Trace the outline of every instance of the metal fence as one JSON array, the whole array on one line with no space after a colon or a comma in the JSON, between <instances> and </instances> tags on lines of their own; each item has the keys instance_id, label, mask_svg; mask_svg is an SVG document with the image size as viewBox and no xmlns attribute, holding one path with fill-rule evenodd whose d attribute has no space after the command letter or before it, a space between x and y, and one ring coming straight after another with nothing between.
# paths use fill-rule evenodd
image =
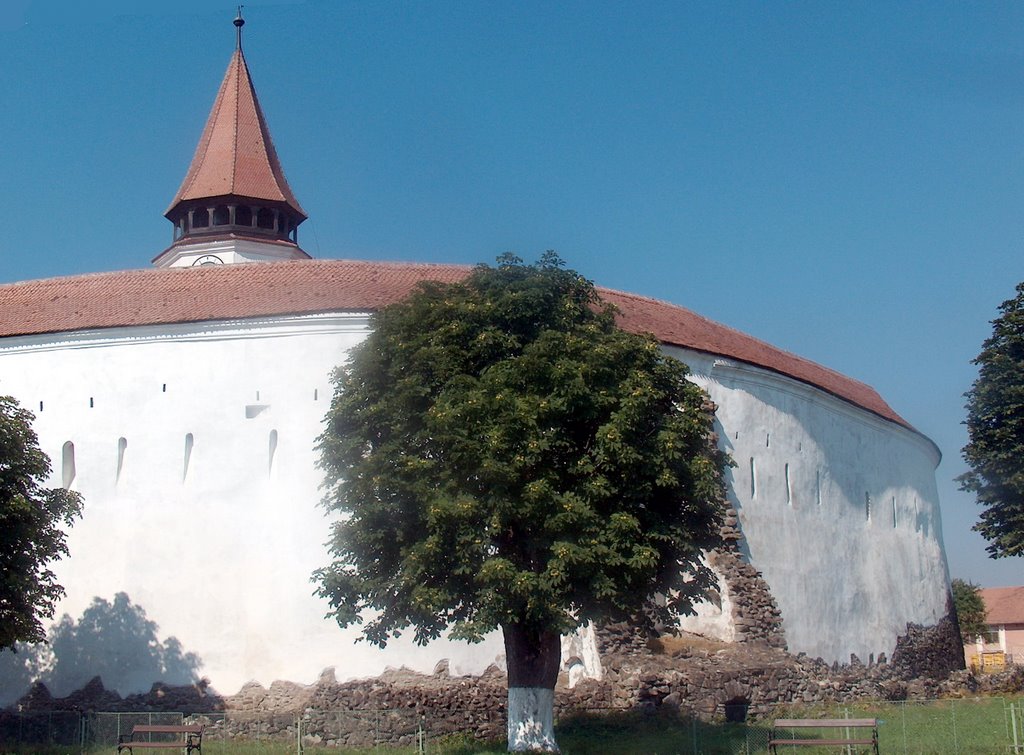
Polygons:
<instances>
[{"instance_id":1,"label":"metal fence","mask_svg":"<svg viewBox=\"0 0 1024 755\"><path fill-rule=\"evenodd\" d=\"M448 712L443 716L418 715L413 709L387 710L312 711L297 715L262 713L219 713L190 716L161 712L115 713L39 712L0 713L0 753L113 753L120 735L128 734L136 724L205 723L203 751L209 755L298 755L341 748L384 752L421 753L470 752L453 746L452 731L463 731L463 739L503 728L503 716L497 711ZM872 702L815 708L782 707L758 721L744 724L712 723L686 718L671 720L670 745L659 745L658 752L760 755L767 753L772 718L879 718L879 741L881 753L911 755L962 755L1005 753L1024 755L1024 701L1017 699L981 698L967 700ZM642 752L651 745L632 741L639 730L662 728L668 720L664 715L651 717L649 728L635 720L623 726L624 738L587 722L602 718L599 712L565 721L565 753ZM805 754L842 752L853 755L861 749L800 747ZM781 748L781 752L797 752L797 748Z\"/></svg>"}]
</instances>

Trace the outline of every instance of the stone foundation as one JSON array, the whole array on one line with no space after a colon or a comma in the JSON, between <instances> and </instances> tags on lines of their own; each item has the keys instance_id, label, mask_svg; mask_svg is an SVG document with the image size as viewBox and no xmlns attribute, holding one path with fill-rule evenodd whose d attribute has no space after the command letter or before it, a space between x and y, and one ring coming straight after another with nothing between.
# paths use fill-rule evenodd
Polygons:
<instances>
[{"instance_id":1,"label":"stone foundation","mask_svg":"<svg viewBox=\"0 0 1024 755\"><path fill-rule=\"evenodd\" d=\"M789 654L767 642L722 643L691 635L645 640L642 652L603 654L603 680L583 680L570 690L564 673L556 690L555 707L558 718L574 713L671 708L707 720L769 718L778 704L835 704L850 701L919 699L987 693L1017 694L1024 690L1024 668L1016 667L1004 674L976 677L958 668L950 650L950 636L956 625L949 619L930 629L910 625L891 662L882 657L840 666ZM338 683L331 669L311 686L276 681L269 689L253 682L231 697L220 697L205 684L173 688L157 684L149 693L124 698L105 689L98 678L67 698L54 698L38 683L18 704L22 711L78 710L83 711L178 711L207 718L210 726L230 738L252 736L294 738L298 728L309 743L357 747L378 744L412 745L422 731L433 740L448 734L469 733L480 739L504 739L507 698L506 675L495 666L478 677L452 677L443 663L432 676L403 670L389 671L379 677Z\"/></svg>"}]
</instances>

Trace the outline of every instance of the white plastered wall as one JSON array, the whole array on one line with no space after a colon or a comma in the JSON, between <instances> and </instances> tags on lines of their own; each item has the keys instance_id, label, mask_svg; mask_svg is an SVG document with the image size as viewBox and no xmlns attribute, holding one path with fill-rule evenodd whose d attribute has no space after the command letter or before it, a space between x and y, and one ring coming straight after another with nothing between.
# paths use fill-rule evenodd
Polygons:
<instances>
[{"instance_id":1,"label":"white plastered wall","mask_svg":"<svg viewBox=\"0 0 1024 755\"><path fill-rule=\"evenodd\" d=\"M383 651L355 641L358 629L341 630L324 616L328 606L312 594L311 572L327 563L328 520L319 505L321 479L314 446L331 397L330 372L368 332L365 314L334 314L127 328L0 340L0 393L10 394L38 415L34 426L55 467L51 484L61 484L64 443L74 443L76 474L72 487L85 495L85 515L70 533L71 558L56 564L58 579L69 591L59 610L77 617L96 595L109 600L123 590L159 624L161 637L175 636L201 659L217 691L230 694L249 680L311 682L330 665L341 679L369 675L400 664L428 673L445 657L453 673L479 672L504 654L500 634L478 645L438 641L422 649L403 636ZM908 621L932 625L944 615L948 580L942 547L934 472L938 452L922 437L796 381L762 370L678 349L668 350L692 366L695 378L718 404L721 441L737 463L728 479L753 564L762 571L781 608L789 647L830 661L891 651ZM566 654L580 656L588 676L601 675L592 632L566 643ZM721 612L709 611L700 624L730 637ZM749 458L756 460L756 495L751 490ZM120 478L117 474L119 439L125 440ZM865 517L865 494L872 496L872 520ZM185 448L190 433L193 448L185 471ZM891 499L896 500L896 527L891 524ZM271 462L271 433L276 431L276 449Z\"/></svg>"},{"instance_id":2,"label":"white plastered wall","mask_svg":"<svg viewBox=\"0 0 1024 755\"><path fill-rule=\"evenodd\" d=\"M810 386L754 366L670 347L667 351L690 365L695 382L705 388L716 403L720 444L736 462L728 475L731 503L736 507L751 563L763 573L781 611L789 651L846 663L854 652L863 662L883 651L890 657L908 622L932 626L946 615L949 580L942 540L935 470L940 458L936 447L922 436Z\"/></svg>"},{"instance_id":3,"label":"white plastered wall","mask_svg":"<svg viewBox=\"0 0 1024 755\"><path fill-rule=\"evenodd\" d=\"M366 334L366 315L320 315L261 320L131 328L0 340L0 393L11 394L36 414L35 428L54 467L50 485L61 485L63 444L74 443L76 476L71 487L85 496L85 514L69 533L70 558L55 563L58 580L68 591L58 611L77 618L96 595L109 600L122 590L159 625L161 637L175 636L204 662L203 670L218 691L229 695L250 679L266 684L278 678L310 684L325 667L334 666L339 679L369 675L403 665L429 673L441 658L449 658L452 673L481 672L504 652L499 635L476 645L438 641L422 649L403 636L383 651L355 640L359 629L342 630L325 618L327 602L312 596L311 572L328 563L329 520L319 504L322 474L315 466L315 443L331 398L330 372ZM120 479L117 474L119 439L126 440ZM185 471L186 435L192 434L192 449ZM271 432L278 442L271 461Z\"/></svg>"}]
</instances>

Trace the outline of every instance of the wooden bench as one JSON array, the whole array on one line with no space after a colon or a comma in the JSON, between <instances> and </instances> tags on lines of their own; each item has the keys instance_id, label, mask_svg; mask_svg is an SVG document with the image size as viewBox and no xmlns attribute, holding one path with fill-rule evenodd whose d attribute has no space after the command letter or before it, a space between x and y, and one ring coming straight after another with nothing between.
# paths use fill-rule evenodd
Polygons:
<instances>
[{"instance_id":1,"label":"wooden bench","mask_svg":"<svg viewBox=\"0 0 1024 755\"><path fill-rule=\"evenodd\" d=\"M879 754L878 735L878 719L778 719L774 721L769 744L770 753L777 755L779 747L806 746L832 747L839 746L870 746L875 754ZM810 730L813 729L844 729L846 736L842 738L796 738L794 730ZM870 737L866 734L870 728Z\"/></svg>"},{"instance_id":2,"label":"wooden bench","mask_svg":"<svg viewBox=\"0 0 1024 755\"><path fill-rule=\"evenodd\" d=\"M202 738L204 729L204 725L135 725L130 735L119 735L117 749L118 754L126 751L133 754L134 749L186 749L186 755L190 755L194 751L201 754ZM156 741L149 741L153 734L161 737Z\"/></svg>"}]
</instances>

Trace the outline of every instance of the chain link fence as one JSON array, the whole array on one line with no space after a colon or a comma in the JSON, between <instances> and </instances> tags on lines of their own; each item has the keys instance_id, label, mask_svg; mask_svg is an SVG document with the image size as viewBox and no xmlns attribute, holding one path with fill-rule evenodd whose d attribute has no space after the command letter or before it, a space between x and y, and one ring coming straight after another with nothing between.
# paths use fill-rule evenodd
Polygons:
<instances>
[{"instance_id":1,"label":"chain link fence","mask_svg":"<svg viewBox=\"0 0 1024 755\"><path fill-rule=\"evenodd\" d=\"M158 712L116 713L41 712L0 712L0 753L114 753L120 735L129 734L135 725L205 724L203 751L209 755L302 755L339 750L408 753L466 753L465 743L475 737L494 739L494 733L504 731L504 717L500 711L450 711L441 716L421 715L410 709L393 710L308 711L300 715L261 713L222 713L193 715ZM720 753L724 755L761 755L767 752L773 718L878 718L881 753L911 755L991 755L996 752L1024 755L1024 699L982 698L966 700L871 702L816 708L781 707L759 721L746 723L712 723L694 719L607 711L568 715L557 725L564 752L574 755L605 753ZM867 749L803 747L779 748L782 753L842 753L854 755ZM451 748L460 737L464 748Z\"/></svg>"}]
</instances>

